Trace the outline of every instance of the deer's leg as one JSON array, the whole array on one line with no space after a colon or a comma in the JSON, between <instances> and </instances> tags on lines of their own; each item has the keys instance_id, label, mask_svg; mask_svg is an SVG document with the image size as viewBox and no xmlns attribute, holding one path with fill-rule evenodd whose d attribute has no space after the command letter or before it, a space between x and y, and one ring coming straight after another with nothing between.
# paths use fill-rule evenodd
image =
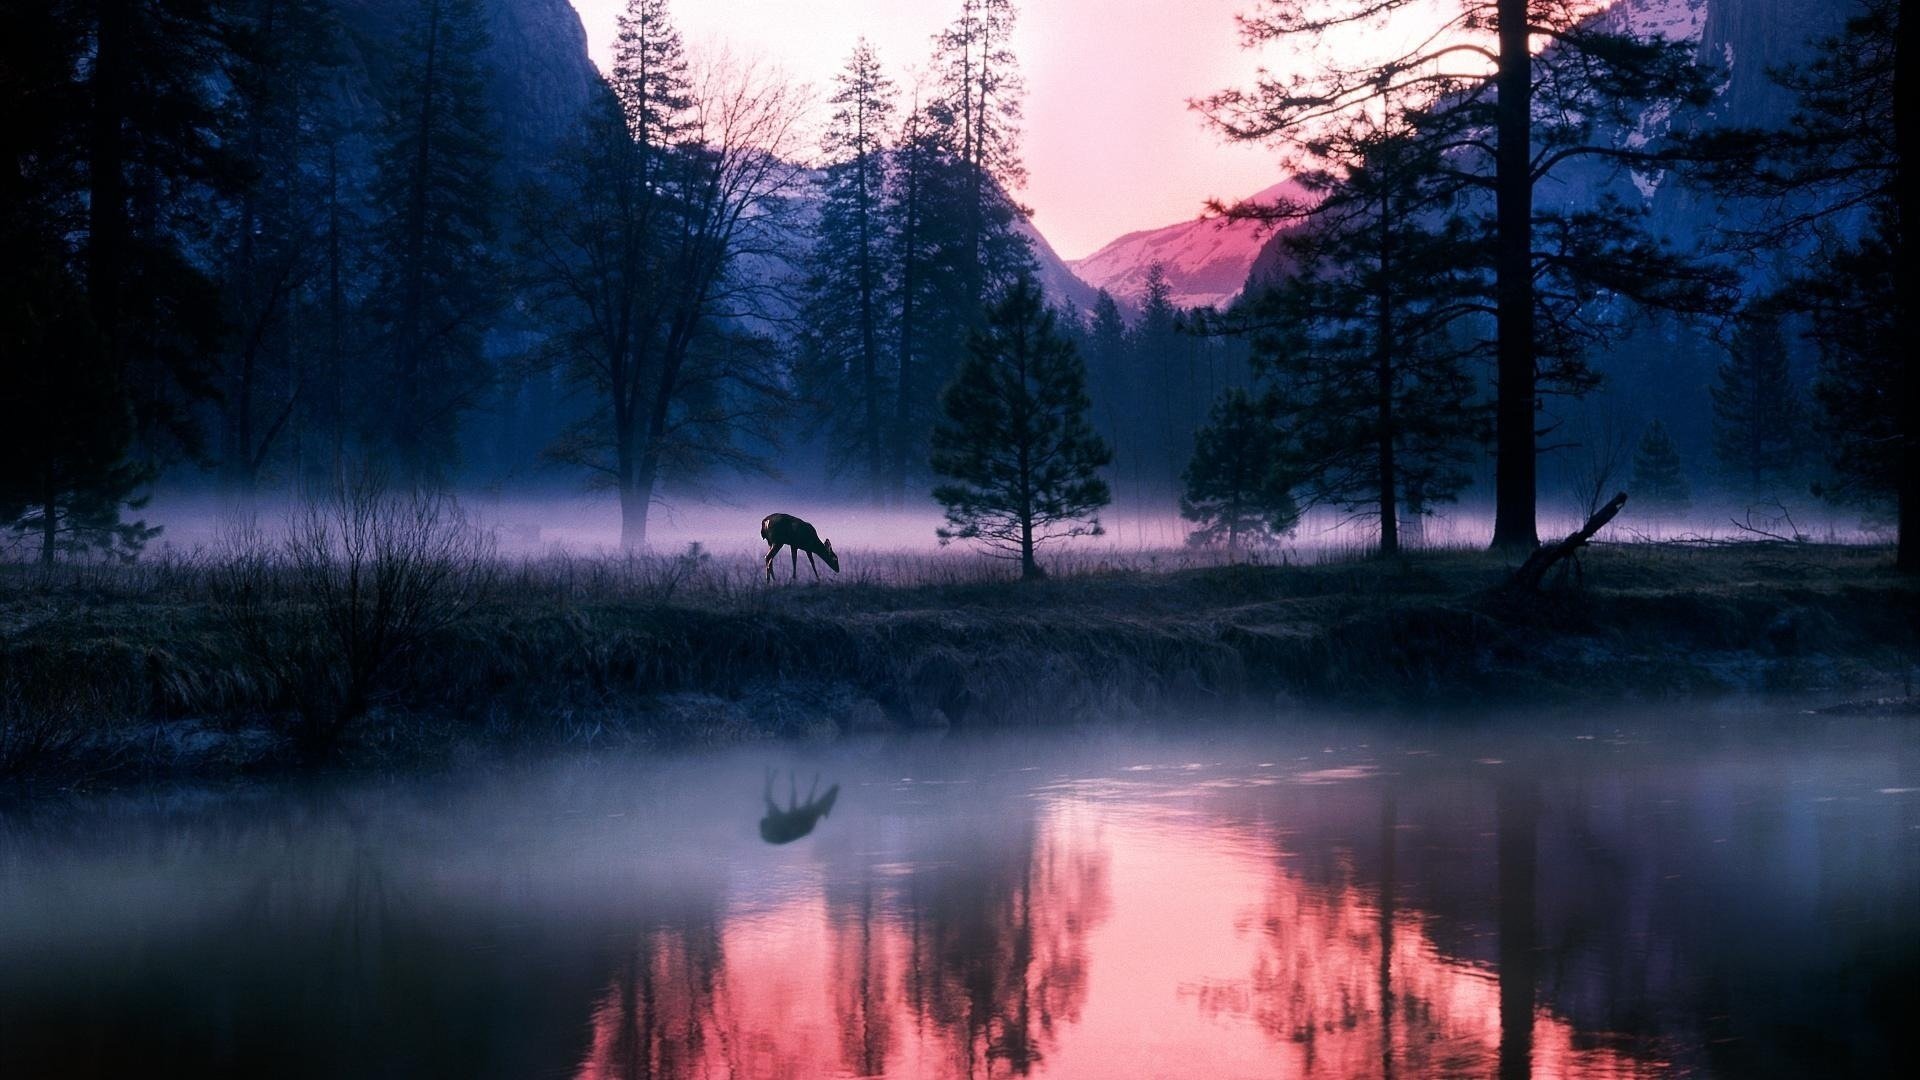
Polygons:
<instances>
[{"instance_id":1,"label":"deer's leg","mask_svg":"<svg viewBox=\"0 0 1920 1080\"><path fill-rule=\"evenodd\" d=\"M796 546L789 545L789 549L792 561L791 573L790 580L797 580L797 562L800 549Z\"/></svg>"},{"instance_id":2,"label":"deer's leg","mask_svg":"<svg viewBox=\"0 0 1920 1080\"><path fill-rule=\"evenodd\" d=\"M818 570L818 566L813 553L809 549L808 553L810 567L818 581L820 577Z\"/></svg>"},{"instance_id":3,"label":"deer's leg","mask_svg":"<svg viewBox=\"0 0 1920 1080\"><path fill-rule=\"evenodd\" d=\"M780 547L779 543L772 543L764 561L767 581L772 582L774 579L773 563Z\"/></svg>"}]
</instances>

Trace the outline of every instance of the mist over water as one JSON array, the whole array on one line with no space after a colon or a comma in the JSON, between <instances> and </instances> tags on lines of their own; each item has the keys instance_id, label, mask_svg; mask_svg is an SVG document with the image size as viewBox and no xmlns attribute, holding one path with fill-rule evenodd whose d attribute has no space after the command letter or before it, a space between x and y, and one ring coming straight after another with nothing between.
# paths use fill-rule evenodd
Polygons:
<instances>
[{"instance_id":1,"label":"mist over water","mask_svg":"<svg viewBox=\"0 0 1920 1080\"><path fill-rule=\"evenodd\" d=\"M1591 717L1278 719L1257 730L1186 717L1175 735L1118 730L905 738L641 757L598 754L411 779L320 779L296 786L128 794L0 809L0 1074L122 1076L158 1063L196 1076L729 1077L1060 1077L1836 1075L1886 1073L1899 1055L1920 962L1907 921L1920 897L1920 758L1900 725L1732 705L1701 717L1660 710ZM775 846L761 837L769 768L776 801L838 783L838 800L807 836Z\"/></svg>"}]
</instances>

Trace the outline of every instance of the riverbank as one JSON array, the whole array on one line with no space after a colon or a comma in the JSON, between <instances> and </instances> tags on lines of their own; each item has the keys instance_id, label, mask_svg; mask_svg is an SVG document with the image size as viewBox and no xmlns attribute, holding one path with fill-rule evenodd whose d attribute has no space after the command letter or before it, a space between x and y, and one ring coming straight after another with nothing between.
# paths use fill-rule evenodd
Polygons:
<instances>
[{"instance_id":1,"label":"riverbank","mask_svg":"<svg viewBox=\"0 0 1920 1080\"><path fill-rule=\"evenodd\" d=\"M112 568L0 569L0 775L64 783L297 768L317 759L354 763L409 762L522 747L826 737L849 732L1020 723L1067 724L1174 716L1197 709L1262 713L1325 705L1403 708L1672 699L1749 692L1901 693L1920 656L1920 585L1893 573L1888 549L1805 545L1685 546L1609 545L1585 553L1581 577L1523 597L1499 589L1516 560L1474 552L1425 552L1398 559L1158 570L1090 562L1036 584L906 572L762 586L750 558L554 559L496 566L462 585L462 598L369 662L365 633L340 631L337 614L291 585L240 600L233 566L207 560Z\"/></svg>"}]
</instances>

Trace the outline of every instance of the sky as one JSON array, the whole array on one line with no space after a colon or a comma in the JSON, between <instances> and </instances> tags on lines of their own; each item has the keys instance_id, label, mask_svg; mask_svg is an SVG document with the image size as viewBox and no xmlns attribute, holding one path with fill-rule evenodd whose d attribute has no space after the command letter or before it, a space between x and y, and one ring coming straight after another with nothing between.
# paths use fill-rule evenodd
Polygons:
<instances>
[{"instance_id":1,"label":"sky","mask_svg":"<svg viewBox=\"0 0 1920 1080\"><path fill-rule=\"evenodd\" d=\"M1282 178L1277 155L1266 147L1225 145L1186 104L1187 99L1250 81L1257 63L1239 44L1233 15L1252 6L1249 0L1021 0L1015 45L1027 86L1023 147L1029 182L1017 196L1034 211L1034 224L1064 258L1084 257L1121 234L1194 218L1210 196L1237 198L1255 193ZM859 35L868 37L895 80L905 86L928 63L932 36L955 15L958 0L672 0L671 11L690 49L722 49L776 65L825 92ZM583 18L594 60L606 68L622 0L572 0Z\"/></svg>"}]
</instances>

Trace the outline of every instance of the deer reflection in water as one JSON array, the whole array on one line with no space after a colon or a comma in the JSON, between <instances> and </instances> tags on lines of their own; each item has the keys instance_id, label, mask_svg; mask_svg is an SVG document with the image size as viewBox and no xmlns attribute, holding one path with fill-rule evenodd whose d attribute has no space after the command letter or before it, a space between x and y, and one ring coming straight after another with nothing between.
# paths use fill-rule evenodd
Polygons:
<instances>
[{"instance_id":1,"label":"deer reflection in water","mask_svg":"<svg viewBox=\"0 0 1920 1080\"><path fill-rule=\"evenodd\" d=\"M794 777L790 770L789 807L783 810L775 801L773 791L775 770L768 768L764 796L767 814L759 821L760 834L767 843L778 845L789 843L811 834L819 819L829 816L837 798L840 785L834 784L816 798L820 778L816 772L805 804L798 800Z\"/></svg>"}]
</instances>

